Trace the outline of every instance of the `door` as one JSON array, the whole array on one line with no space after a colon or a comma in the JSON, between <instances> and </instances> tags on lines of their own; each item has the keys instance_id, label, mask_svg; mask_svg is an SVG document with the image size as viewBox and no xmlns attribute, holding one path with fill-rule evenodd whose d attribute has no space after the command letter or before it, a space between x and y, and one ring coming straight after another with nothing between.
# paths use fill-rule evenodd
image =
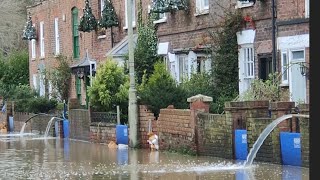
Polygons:
<instances>
[{"instance_id":1,"label":"door","mask_svg":"<svg viewBox=\"0 0 320 180\"><path fill-rule=\"evenodd\" d=\"M301 74L300 69L300 64L298 63L305 62L305 57L304 50L294 50L296 51L291 51L290 56L290 65L291 63L290 73L289 78L290 76L290 87L291 101L297 102L300 103L306 103L306 77Z\"/></svg>"}]
</instances>

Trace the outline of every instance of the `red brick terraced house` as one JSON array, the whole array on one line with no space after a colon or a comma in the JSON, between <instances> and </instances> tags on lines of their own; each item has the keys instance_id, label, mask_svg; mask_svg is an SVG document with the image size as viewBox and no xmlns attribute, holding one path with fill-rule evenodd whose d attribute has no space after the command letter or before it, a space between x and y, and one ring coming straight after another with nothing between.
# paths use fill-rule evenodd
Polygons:
<instances>
[{"instance_id":1,"label":"red brick terraced house","mask_svg":"<svg viewBox=\"0 0 320 180\"><path fill-rule=\"evenodd\" d=\"M272 68L276 67L276 70L282 74L281 81L282 88L289 89L290 95L290 101L302 103L309 103L309 79L308 75L309 59L309 0L280 0L274 1L274 6L271 0L259 0L255 1L238 1L236 7L242 9L247 21L252 25L237 34L239 49L239 92L242 93L249 87L252 80L257 77L262 79L266 79L269 73L272 72ZM274 8L274 26L272 24L272 6ZM275 53L276 60L273 62L273 50ZM273 26L274 28L274 46L273 43Z\"/></svg>"},{"instance_id":2,"label":"red brick terraced house","mask_svg":"<svg viewBox=\"0 0 320 180\"><path fill-rule=\"evenodd\" d=\"M307 75L300 72L303 62L308 67L309 59L309 0L277 0L275 4L276 15L274 20L275 34L273 42L272 0L246 1L189 0L187 9L181 8L172 12L158 13L158 20L153 22L157 25L158 45L158 54L162 56L167 65L168 69L177 82L181 82L183 77L190 77L192 71L209 71L211 67L211 56L207 49L208 30L213 29L215 25L212 18L220 20L218 14L224 11L217 3L243 11L244 18L248 25L242 31L237 33L237 38L239 50L239 92L242 93L249 88L250 84L254 78L266 79L268 75L275 69L282 73L282 87L289 89L291 96L290 100L298 102L309 102L309 80ZM87 52L97 67L109 57L118 61L120 65L124 62L124 55L128 52L127 39L126 0L111 0L119 21L119 27L108 28L104 31L95 31L87 32L77 31L80 18L83 14L82 10L85 6L85 0L45 0L28 8L33 23L36 28L37 38L29 42L30 74L30 85L39 90L40 96L50 92L50 83L45 84L40 72L46 69L50 69L56 66L55 56L61 54L72 58L73 65L81 62ZM73 86L70 92L70 98L77 98L84 106L88 100L85 92L88 82L73 76L72 81ZM96 19L100 18L104 0L90 0L89 2ZM139 0L132 0L134 5L132 16L133 20L134 34L136 31L136 24L138 4ZM152 5L152 0L142 0L144 15L148 14ZM273 52L275 48L276 60L273 60ZM135 33L134 38L138 38Z\"/></svg>"}]
</instances>

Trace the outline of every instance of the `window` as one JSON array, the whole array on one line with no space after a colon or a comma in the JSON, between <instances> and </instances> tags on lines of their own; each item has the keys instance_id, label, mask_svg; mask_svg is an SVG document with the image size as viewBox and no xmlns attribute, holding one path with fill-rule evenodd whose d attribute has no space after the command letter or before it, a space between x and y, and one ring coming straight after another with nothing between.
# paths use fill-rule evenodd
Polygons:
<instances>
[{"instance_id":1,"label":"window","mask_svg":"<svg viewBox=\"0 0 320 180\"><path fill-rule=\"evenodd\" d=\"M196 0L196 15L206 14L209 13L209 0Z\"/></svg>"},{"instance_id":2,"label":"window","mask_svg":"<svg viewBox=\"0 0 320 180\"><path fill-rule=\"evenodd\" d=\"M259 78L263 80L267 80L269 77L269 73L270 75L273 71L272 66L272 54L260 54L258 55L259 63Z\"/></svg>"},{"instance_id":3,"label":"window","mask_svg":"<svg viewBox=\"0 0 320 180\"><path fill-rule=\"evenodd\" d=\"M184 79L188 79L188 60L186 55L178 55L179 71L179 82L183 82Z\"/></svg>"},{"instance_id":4,"label":"window","mask_svg":"<svg viewBox=\"0 0 320 180\"><path fill-rule=\"evenodd\" d=\"M300 51L292 51L292 60L297 60L304 59L304 51L302 50L298 50Z\"/></svg>"},{"instance_id":5,"label":"window","mask_svg":"<svg viewBox=\"0 0 320 180\"><path fill-rule=\"evenodd\" d=\"M39 90L38 83L39 79L38 78L38 74L34 74L32 75L33 81L33 89L37 91Z\"/></svg>"},{"instance_id":6,"label":"window","mask_svg":"<svg viewBox=\"0 0 320 180\"><path fill-rule=\"evenodd\" d=\"M254 5L254 1L252 0L237 0L237 3L235 7L237 9L238 8L242 8L249 7Z\"/></svg>"},{"instance_id":7,"label":"window","mask_svg":"<svg viewBox=\"0 0 320 180\"><path fill-rule=\"evenodd\" d=\"M254 78L254 55L253 48L251 47L245 47L244 49L243 47L244 54L243 52L244 58L243 56L244 60L244 64L245 76L247 78Z\"/></svg>"},{"instance_id":8,"label":"window","mask_svg":"<svg viewBox=\"0 0 320 180\"><path fill-rule=\"evenodd\" d=\"M167 18L165 13L156 13L156 19L158 19L152 22L154 23L162 23L167 21Z\"/></svg>"},{"instance_id":9,"label":"window","mask_svg":"<svg viewBox=\"0 0 320 180\"><path fill-rule=\"evenodd\" d=\"M43 58L45 57L44 44L44 22L42 22L44 21L40 22L40 57Z\"/></svg>"},{"instance_id":10,"label":"window","mask_svg":"<svg viewBox=\"0 0 320 180\"><path fill-rule=\"evenodd\" d=\"M33 39L31 41L31 59L35 59L36 57L36 41L37 40Z\"/></svg>"},{"instance_id":11,"label":"window","mask_svg":"<svg viewBox=\"0 0 320 180\"><path fill-rule=\"evenodd\" d=\"M309 6L309 1L311 0L305 0L305 18L309 18L310 9Z\"/></svg>"},{"instance_id":12,"label":"window","mask_svg":"<svg viewBox=\"0 0 320 180\"><path fill-rule=\"evenodd\" d=\"M132 17L131 15L132 19L132 27L135 27L135 0L131 0L132 6ZM127 29L128 27L128 23L127 10L127 6L128 8L127 4L127 0L125 0L125 25L124 29Z\"/></svg>"},{"instance_id":13,"label":"window","mask_svg":"<svg viewBox=\"0 0 320 180\"><path fill-rule=\"evenodd\" d=\"M73 8L72 11L72 23L73 27L72 25L73 41L73 54L74 58L79 58L80 54L79 41L78 22L78 10L77 8Z\"/></svg>"},{"instance_id":14,"label":"window","mask_svg":"<svg viewBox=\"0 0 320 180\"><path fill-rule=\"evenodd\" d=\"M102 17L102 12L104 9L105 2L104 1L106 0L100 0L100 13Z\"/></svg>"},{"instance_id":15,"label":"window","mask_svg":"<svg viewBox=\"0 0 320 180\"><path fill-rule=\"evenodd\" d=\"M288 75L289 70L288 72L289 64L288 59L287 52L282 52L281 55L281 61L282 69L281 67L282 80L282 84L287 85L288 85L288 81L289 73Z\"/></svg>"},{"instance_id":16,"label":"window","mask_svg":"<svg viewBox=\"0 0 320 180\"><path fill-rule=\"evenodd\" d=\"M55 18L54 24L55 38L55 55L59 55L60 53L60 48L59 33L58 22L58 18Z\"/></svg>"},{"instance_id":17,"label":"window","mask_svg":"<svg viewBox=\"0 0 320 180\"><path fill-rule=\"evenodd\" d=\"M75 80L76 86L76 92L77 98L81 103L81 79L80 79L76 76L75 75L76 81Z\"/></svg>"},{"instance_id":18,"label":"window","mask_svg":"<svg viewBox=\"0 0 320 180\"><path fill-rule=\"evenodd\" d=\"M197 58L196 67L191 67L192 69L195 68L197 69L195 69L197 73L202 73L204 72L209 73L211 69L211 60L209 56L201 54L202 55L197 55Z\"/></svg>"},{"instance_id":19,"label":"window","mask_svg":"<svg viewBox=\"0 0 320 180\"><path fill-rule=\"evenodd\" d=\"M163 61L166 67L166 70L169 71L170 71L170 61L168 57L166 56L162 56Z\"/></svg>"}]
</instances>

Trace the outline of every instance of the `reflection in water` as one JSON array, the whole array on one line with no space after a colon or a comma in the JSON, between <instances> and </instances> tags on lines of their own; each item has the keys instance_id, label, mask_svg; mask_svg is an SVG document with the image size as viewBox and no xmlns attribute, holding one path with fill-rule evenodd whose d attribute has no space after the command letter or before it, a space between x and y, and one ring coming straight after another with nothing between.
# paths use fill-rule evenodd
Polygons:
<instances>
[{"instance_id":1,"label":"reflection in water","mask_svg":"<svg viewBox=\"0 0 320 180\"><path fill-rule=\"evenodd\" d=\"M64 142L63 147L64 154L64 158L67 162L70 158L70 152L69 141L71 140L67 139L64 139L63 142Z\"/></svg>"},{"instance_id":2,"label":"reflection in water","mask_svg":"<svg viewBox=\"0 0 320 180\"><path fill-rule=\"evenodd\" d=\"M127 165L128 163L128 151L130 151L126 148L124 149L117 149L117 164L120 165Z\"/></svg>"},{"instance_id":3,"label":"reflection in water","mask_svg":"<svg viewBox=\"0 0 320 180\"><path fill-rule=\"evenodd\" d=\"M302 171L301 167L295 166L289 166L287 165L282 167L282 180L302 180Z\"/></svg>"},{"instance_id":4,"label":"reflection in water","mask_svg":"<svg viewBox=\"0 0 320 180\"><path fill-rule=\"evenodd\" d=\"M219 180L223 179L240 180L258 180L262 179L279 180L309 179L309 169L300 167L286 166L264 163L257 163L253 166L244 168L243 163L225 159L210 157L188 156L179 154L160 151L155 151L136 149L110 149L105 145L91 143L87 142L61 139L40 139L25 138L23 139L15 139L15 141L0 141L0 180L15 179L87 179L91 180L100 179L131 180L145 179L172 180L191 180L214 179Z\"/></svg>"}]
</instances>

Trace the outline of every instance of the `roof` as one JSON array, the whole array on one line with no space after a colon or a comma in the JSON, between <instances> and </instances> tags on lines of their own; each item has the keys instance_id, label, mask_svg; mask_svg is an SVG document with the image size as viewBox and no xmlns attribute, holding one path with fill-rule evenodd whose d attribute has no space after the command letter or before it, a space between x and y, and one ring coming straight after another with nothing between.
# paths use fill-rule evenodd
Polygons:
<instances>
[{"instance_id":1,"label":"roof","mask_svg":"<svg viewBox=\"0 0 320 180\"><path fill-rule=\"evenodd\" d=\"M82 61L76 64L71 66L70 68L73 69L71 68L83 67L90 66L90 61L95 61L95 59L90 59L88 52L88 50L86 50L86 52L85 56Z\"/></svg>"},{"instance_id":2,"label":"roof","mask_svg":"<svg viewBox=\"0 0 320 180\"><path fill-rule=\"evenodd\" d=\"M107 52L105 56L108 57L114 57L119 56L121 57L127 54L128 52L128 36L125 37L115 46L109 51ZM135 48L137 41L138 36L137 34L133 34L134 48Z\"/></svg>"}]
</instances>

